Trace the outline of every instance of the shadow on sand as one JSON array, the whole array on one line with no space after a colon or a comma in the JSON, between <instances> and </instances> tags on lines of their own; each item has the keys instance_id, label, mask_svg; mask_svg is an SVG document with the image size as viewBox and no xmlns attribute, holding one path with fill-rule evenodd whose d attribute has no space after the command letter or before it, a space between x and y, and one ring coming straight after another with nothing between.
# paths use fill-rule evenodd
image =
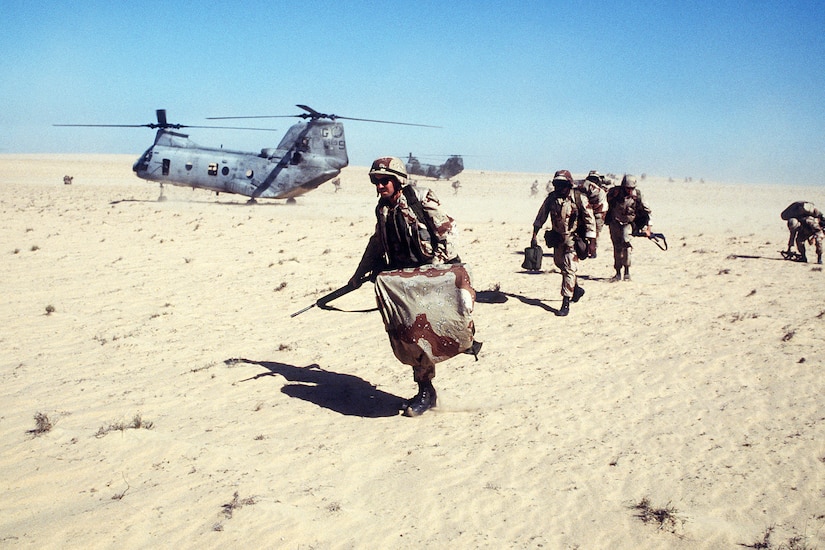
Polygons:
<instances>
[{"instance_id":1,"label":"shadow on sand","mask_svg":"<svg viewBox=\"0 0 825 550\"><path fill-rule=\"evenodd\" d=\"M506 303L509 297L515 298L525 304L542 308L546 311L556 314L558 310L551 307L546 304L540 299L532 298L516 294L504 292L500 290L489 290L485 291L478 291L476 294L476 303L499 304Z\"/></svg>"},{"instance_id":2,"label":"shadow on sand","mask_svg":"<svg viewBox=\"0 0 825 550\"><path fill-rule=\"evenodd\" d=\"M403 399L378 389L372 384L354 375L342 374L322 369L317 363L302 367L277 362L265 361L256 361L240 358L232 358L225 361L228 366L240 363L263 366L268 371L242 381L256 380L263 377L279 375L293 383L284 385L280 390L286 395L313 403L323 408L331 410L343 415L373 418L396 416L400 412Z\"/></svg>"},{"instance_id":3,"label":"shadow on sand","mask_svg":"<svg viewBox=\"0 0 825 550\"><path fill-rule=\"evenodd\" d=\"M754 255L747 255L731 254L726 258L733 259L757 259L772 260L787 261L783 258L779 257L780 258Z\"/></svg>"}]
</instances>

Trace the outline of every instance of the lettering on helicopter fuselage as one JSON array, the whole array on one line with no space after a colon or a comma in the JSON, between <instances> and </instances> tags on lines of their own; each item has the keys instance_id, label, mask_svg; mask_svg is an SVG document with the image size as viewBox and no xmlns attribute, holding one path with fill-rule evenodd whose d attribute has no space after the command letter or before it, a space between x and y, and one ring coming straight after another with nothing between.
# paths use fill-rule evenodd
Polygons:
<instances>
[{"instance_id":1,"label":"lettering on helicopter fuselage","mask_svg":"<svg viewBox=\"0 0 825 550\"><path fill-rule=\"evenodd\" d=\"M345 150L345 140L325 139L323 141L323 147L327 150L337 150L341 151Z\"/></svg>"}]
</instances>

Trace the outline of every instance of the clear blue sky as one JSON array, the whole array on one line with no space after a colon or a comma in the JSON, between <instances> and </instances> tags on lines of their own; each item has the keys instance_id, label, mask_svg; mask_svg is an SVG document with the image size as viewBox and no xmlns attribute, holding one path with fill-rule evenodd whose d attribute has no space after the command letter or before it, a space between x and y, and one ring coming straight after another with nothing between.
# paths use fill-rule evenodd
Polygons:
<instances>
[{"instance_id":1,"label":"clear blue sky","mask_svg":"<svg viewBox=\"0 0 825 550\"><path fill-rule=\"evenodd\" d=\"M825 2L821 0L668 1L564 2L439 1L395 2L300 1L128 2L2 0L3 30L0 34L0 153L141 153L155 137L151 129L55 128L54 123L153 123L155 108L167 108L171 122L208 126L208 116L295 114L298 102L337 115L439 125L441 130L345 121L351 165L365 165L381 154L464 154L467 168L497 171L552 172L557 169L657 175L731 182L825 183ZM291 119L250 121L249 125L276 127L279 133L189 130L196 144L254 151L277 144Z\"/></svg>"}]
</instances>

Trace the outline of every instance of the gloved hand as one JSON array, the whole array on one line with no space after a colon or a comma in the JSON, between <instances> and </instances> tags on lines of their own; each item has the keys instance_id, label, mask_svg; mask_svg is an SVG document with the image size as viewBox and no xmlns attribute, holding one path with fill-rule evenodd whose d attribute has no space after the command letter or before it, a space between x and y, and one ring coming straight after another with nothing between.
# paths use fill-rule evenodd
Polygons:
<instances>
[{"instance_id":1,"label":"gloved hand","mask_svg":"<svg viewBox=\"0 0 825 550\"><path fill-rule=\"evenodd\" d=\"M536 247L538 244L537 239L534 235L531 240L530 245L532 247Z\"/></svg>"},{"instance_id":2,"label":"gloved hand","mask_svg":"<svg viewBox=\"0 0 825 550\"><path fill-rule=\"evenodd\" d=\"M589 259L590 258L596 258L597 256L597 243L596 239L589 239L588 242L587 251Z\"/></svg>"}]
</instances>

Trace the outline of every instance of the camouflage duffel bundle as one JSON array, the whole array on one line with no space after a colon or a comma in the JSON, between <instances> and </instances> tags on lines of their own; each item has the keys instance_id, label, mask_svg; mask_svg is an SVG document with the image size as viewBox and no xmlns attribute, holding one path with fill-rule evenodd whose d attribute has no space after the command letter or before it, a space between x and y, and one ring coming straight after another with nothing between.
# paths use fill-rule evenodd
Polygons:
<instances>
[{"instance_id":1,"label":"camouflage duffel bundle","mask_svg":"<svg viewBox=\"0 0 825 550\"><path fill-rule=\"evenodd\" d=\"M438 363L470 349L473 343L474 326L471 316L475 301L475 292L471 285L469 273L463 264L433 265L383 272L378 275L375 282L375 288L378 305L395 355L402 363L413 366Z\"/></svg>"}]
</instances>

